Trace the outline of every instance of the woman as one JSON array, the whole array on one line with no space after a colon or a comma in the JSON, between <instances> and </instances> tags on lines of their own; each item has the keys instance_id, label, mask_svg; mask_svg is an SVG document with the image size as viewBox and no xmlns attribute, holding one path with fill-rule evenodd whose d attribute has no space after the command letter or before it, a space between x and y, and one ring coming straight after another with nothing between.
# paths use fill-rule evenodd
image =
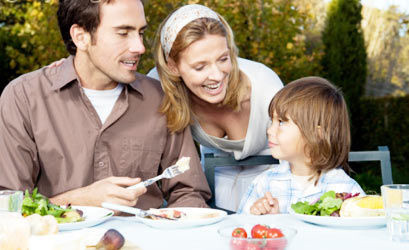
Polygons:
<instances>
[{"instance_id":1,"label":"woman","mask_svg":"<svg viewBox=\"0 0 409 250\"><path fill-rule=\"evenodd\" d=\"M270 121L268 113L268 106L275 93L284 86L278 76L270 69L263 64L239 58L232 31L222 16L202 5L193 4L181 7L166 18L159 27L155 41L154 55L156 66L148 75L161 81L165 96L160 111L167 116L168 127L170 131L175 132L181 131L187 126L191 125L193 137L201 146L202 160L204 153L231 154L238 160L254 155L263 154L269 154L267 143L266 131ZM216 205L229 210L236 211L242 195L256 175L270 166L258 166L242 168L237 166L217 169L215 175Z\"/></svg>"}]
</instances>

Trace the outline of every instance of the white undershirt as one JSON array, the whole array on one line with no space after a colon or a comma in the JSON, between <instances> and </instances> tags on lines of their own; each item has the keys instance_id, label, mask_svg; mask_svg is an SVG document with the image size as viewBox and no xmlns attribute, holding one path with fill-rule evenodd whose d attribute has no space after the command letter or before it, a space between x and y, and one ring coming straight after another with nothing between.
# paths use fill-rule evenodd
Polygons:
<instances>
[{"instance_id":1,"label":"white undershirt","mask_svg":"<svg viewBox=\"0 0 409 250\"><path fill-rule=\"evenodd\" d=\"M102 124L104 124L107 118L111 112L115 104L123 89L123 84L118 84L116 88L108 90L98 90L83 88L84 92L92 104L96 111L100 119Z\"/></svg>"},{"instance_id":2,"label":"white undershirt","mask_svg":"<svg viewBox=\"0 0 409 250\"><path fill-rule=\"evenodd\" d=\"M293 181L297 188L301 190L307 191L310 188L314 186L314 179L310 180L309 180L312 176L313 175L305 176L301 176L292 174Z\"/></svg>"}]
</instances>

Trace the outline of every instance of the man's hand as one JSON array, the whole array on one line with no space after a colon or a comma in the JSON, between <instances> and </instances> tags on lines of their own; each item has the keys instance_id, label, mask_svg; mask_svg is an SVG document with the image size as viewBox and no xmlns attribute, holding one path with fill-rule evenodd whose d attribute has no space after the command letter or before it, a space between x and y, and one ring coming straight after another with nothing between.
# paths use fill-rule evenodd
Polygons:
<instances>
[{"instance_id":1,"label":"man's hand","mask_svg":"<svg viewBox=\"0 0 409 250\"><path fill-rule=\"evenodd\" d=\"M255 215L272 214L278 214L279 212L279 204L277 199L272 197L271 193L270 192L266 192L265 196L256 201L251 207L250 209L250 213Z\"/></svg>"},{"instance_id":2,"label":"man's hand","mask_svg":"<svg viewBox=\"0 0 409 250\"><path fill-rule=\"evenodd\" d=\"M140 178L118 177L108 177L85 187L72 190L58 195L49 199L51 202L58 205L65 205L69 204L73 205L94 206L101 206L101 202L109 202L127 206L135 206L139 197L146 192L146 187L142 187L135 189L126 189L126 187L134 185L140 182Z\"/></svg>"}]
</instances>

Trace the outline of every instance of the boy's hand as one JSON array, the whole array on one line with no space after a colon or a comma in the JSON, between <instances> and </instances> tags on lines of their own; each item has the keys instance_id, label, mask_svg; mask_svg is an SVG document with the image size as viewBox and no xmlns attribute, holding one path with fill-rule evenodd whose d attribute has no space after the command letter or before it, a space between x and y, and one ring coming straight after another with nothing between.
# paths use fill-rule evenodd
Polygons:
<instances>
[{"instance_id":1,"label":"boy's hand","mask_svg":"<svg viewBox=\"0 0 409 250\"><path fill-rule=\"evenodd\" d=\"M279 204L277 199L272 197L272 196L270 192L266 192L265 196L256 201L251 207L250 209L250 213L254 215L273 214L278 214L279 212Z\"/></svg>"}]
</instances>

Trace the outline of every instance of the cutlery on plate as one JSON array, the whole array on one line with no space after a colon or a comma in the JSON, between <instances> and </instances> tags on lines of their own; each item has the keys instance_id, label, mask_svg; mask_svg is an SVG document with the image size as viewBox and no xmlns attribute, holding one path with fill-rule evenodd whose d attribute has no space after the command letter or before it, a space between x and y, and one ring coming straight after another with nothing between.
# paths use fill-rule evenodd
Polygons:
<instances>
[{"instance_id":1,"label":"cutlery on plate","mask_svg":"<svg viewBox=\"0 0 409 250\"><path fill-rule=\"evenodd\" d=\"M107 202L103 202L102 201L101 206L105 208L119 211L127 213L136 215L136 216L144 218L148 217L152 217L162 219L172 220L176 220L177 219L169 218L165 216L154 214L148 211L132 207L121 205Z\"/></svg>"},{"instance_id":2,"label":"cutlery on plate","mask_svg":"<svg viewBox=\"0 0 409 250\"><path fill-rule=\"evenodd\" d=\"M174 177L187 171L190 167L189 168L190 157L182 157L173 165L165 169L162 174L152 178L144 181L132 186L127 187L127 189L135 189L139 187L145 186L145 187L150 185L159 180L165 178L169 179Z\"/></svg>"}]
</instances>

